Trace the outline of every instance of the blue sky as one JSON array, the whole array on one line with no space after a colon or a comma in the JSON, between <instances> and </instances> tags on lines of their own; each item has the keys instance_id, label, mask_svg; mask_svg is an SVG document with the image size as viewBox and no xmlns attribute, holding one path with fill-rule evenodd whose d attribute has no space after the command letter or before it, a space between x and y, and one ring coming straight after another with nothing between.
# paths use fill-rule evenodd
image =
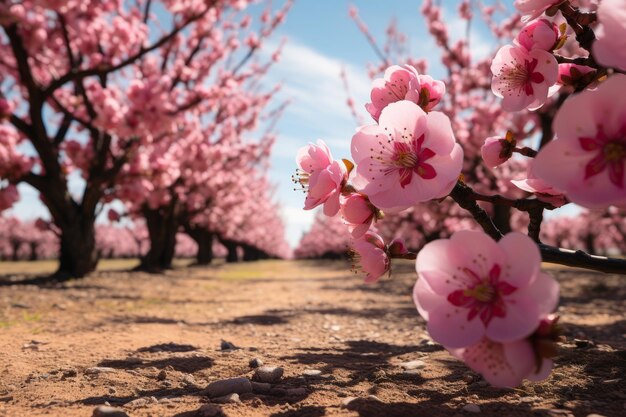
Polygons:
<instances>
[{"instance_id":1,"label":"blue sky","mask_svg":"<svg viewBox=\"0 0 626 417\"><path fill-rule=\"evenodd\" d=\"M349 5L353 4L358 8L361 19L365 21L377 39L384 39L384 32L392 18L396 18L400 29L409 36L410 53L415 57L425 57L432 62L429 72L435 76L442 71L436 46L431 42L419 11L421 2L416 0L374 1L324 1L303 0L297 1L280 33L289 38L281 61L274 69L272 77L283 82L285 88L282 94L293 100L278 126L280 135L273 154L271 177L279 186L278 197L283 204L283 216L288 226L288 239L294 246L302 234L311 224L314 213L302 210L303 194L294 192L290 179L295 169L295 155L298 148L321 138L329 144L335 158L348 157L350 140L357 125L345 103L347 97L340 78L340 69L344 66L349 77L350 89L358 109L366 116L363 106L368 100L371 81L368 77L366 69L367 63L378 62L375 53L348 14ZM481 29L477 28L472 35L479 54L487 53L491 47L483 38ZM459 34L464 32L464 26L451 9L447 14L450 24ZM454 7L457 2L445 2Z\"/></svg>"}]
</instances>

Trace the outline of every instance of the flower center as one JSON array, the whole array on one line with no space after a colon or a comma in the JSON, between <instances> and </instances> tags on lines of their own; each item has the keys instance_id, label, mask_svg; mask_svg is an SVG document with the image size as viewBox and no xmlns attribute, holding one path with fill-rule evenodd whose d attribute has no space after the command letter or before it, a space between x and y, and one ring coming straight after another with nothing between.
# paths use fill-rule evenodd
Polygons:
<instances>
[{"instance_id":1,"label":"flower center","mask_svg":"<svg viewBox=\"0 0 626 417\"><path fill-rule=\"evenodd\" d=\"M586 180L599 174L607 169L608 171L609 180L616 186L620 188L624 188L624 174L626 162L626 140L624 133L626 129L625 125L617 135L607 135L600 125L595 137L579 137L579 143L583 150L587 151L594 152L595 156L588 162L585 168L585 180Z\"/></svg>"},{"instance_id":2,"label":"flower center","mask_svg":"<svg viewBox=\"0 0 626 417\"><path fill-rule=\"evenodd\" d=\"M303 191L305 194L308 190L309 186L309 182L311 173L305 171L300 169L296 169L296 174L292 176L291 181L295 184L300 186L300 188L296 187L293 191Z\"/></svg>"},{"instance_id":3,"label":"flower center","mask_svg":"<svg viewBox=\"0 0 626 417\"><path fill-rule=\"evenodd\" d=\"M484 303L491 303L498 294L496 290L485 278L482 283L470 289L466 289L463 294L473 298L477 301Z\"/></svg>"},{"instance_id":4,"label":"flower center","mask_svg":"<svg viewBox=\"0 0 626 417\"><path fill-rule=\"evenodd\" d=\"M626 146L622 143L614 141L606 144L603 149L604 156L607 162L612 163L619 162L626 158Z\"/></svg>"},{"instance_id":5,"label":"flower center","mask_svg":"<svg viewBox=\"0 0 626 417\"><path fill-rule=\"evenodd\" d=\"M418 162L418 157L414 152L408 151L400 151L396 156L396 164L401 167L406 168L412 168L416 166Z\"/></svg>"},{"instance_id":6,"label":"flower center","mask_svg":"<svg viewBox=\"0 0 626 417\"><path fill-rule=\"evenodd\" d=\"M447 300L453 305L457 307L462 307L468 309L467 320L471 322L477 315L486 327L494 317L505 317L507 312L504 298L517 290L517 288L500 279L502 269L499 264L494 264L486 277L481 277L474 271L468 268L463 268L463 272L466 276L467 287L464 289L459 289L448 294Z\"/></svg>"},{"instance_id":7,"label":"flower center","mask_svg":"<svg viewBox=\"0 0 626 417\"><path fill-rule=\"evenodd\" d=\"M517 64L513 67L508 67L503 77L512 88L521 91L523 90L526 95L531 95L535 92L531 83L540 83L544 81L544 77L540 72L536 72L535 69L538 63L537 59L532 59L532 61L525 60L523 64Z\"/></svg>"}]
</instances>

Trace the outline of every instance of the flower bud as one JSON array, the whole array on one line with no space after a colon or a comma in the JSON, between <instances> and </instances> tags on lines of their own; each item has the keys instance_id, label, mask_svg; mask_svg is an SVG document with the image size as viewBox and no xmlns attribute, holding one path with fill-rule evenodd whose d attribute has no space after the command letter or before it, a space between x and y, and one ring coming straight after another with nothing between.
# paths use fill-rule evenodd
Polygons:
<instances>
[{"instance_id":1,"label":"flower bud","mask_svg":"<svg viewBox=\"0 0 626 417\"><path fill-rule=\"evenodd\" d=\"M511 157L516 145L516 142L511 133L508 131L505 138L495 136L487 138L481 149L481 154L485 163L489 168L493 168L507 161Z\"/></svg>"},{"instance_id":2,"label":"flower bud","mask_svg":"<svg viewBox=\"0 0 626 417\"><path fill-rule=\"evenodd\" d=\"M534 20L527 24L518 35L516 39L517 43L525 48L529 51L533 49L540 49L550 51L556 46L559 39L559 30L557 25L545 19L537 19L539 20Z\"/></svg>"}]
</instances>

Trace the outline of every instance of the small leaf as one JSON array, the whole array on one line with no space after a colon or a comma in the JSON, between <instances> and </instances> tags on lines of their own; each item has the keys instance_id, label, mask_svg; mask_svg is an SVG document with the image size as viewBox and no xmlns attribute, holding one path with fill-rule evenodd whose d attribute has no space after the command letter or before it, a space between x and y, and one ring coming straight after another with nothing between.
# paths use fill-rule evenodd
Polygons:
<instances>
[{"instance_id":1,"label":"small leaf","mask_svg":"<svg viewBox=\"0 0 626 417\"><path fill-rule=\"evenodd\" d=\"M345 159L342 159L343 162L347 169L348 173L348 175L351 173L355 166L353 162L349 160Z\"/></svg>"}]
</instances>

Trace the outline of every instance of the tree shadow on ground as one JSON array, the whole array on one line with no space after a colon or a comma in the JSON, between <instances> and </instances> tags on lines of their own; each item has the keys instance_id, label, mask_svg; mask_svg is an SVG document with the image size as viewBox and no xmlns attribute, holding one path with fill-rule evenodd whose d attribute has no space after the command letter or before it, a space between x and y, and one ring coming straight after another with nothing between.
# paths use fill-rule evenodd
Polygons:
<instances>
[{"instance_id":1,"label":"tree shadow on ground","mask_svg":"<svg viewBox=\"0 0 626 417\"><path fill-rule=\"evenodd\" d=\"M334 382L341 386L353 386L364 380L374 380L378 378L377 372L383 369L387 369L394 366L388 362L390 358L410 353L420 352L420 346L415 345L405 346L398 346L374 341L360 340L346 342L347 346L343 349L331 348L319 348L313 347L301 349L300 353L293 355L280 357L282 359L306 365L313 365L317 369L321 370L323 374L331 374L334 369L344 369L352 372L352 376L349 382Z\"/></svg>"},{"instance_id":2,"label":"tree shadow on ground","mask_svg":"<svg viewBox=\"0 0 626 417\"><path fill-rule=\"evenodd\" d=\"M194 356L182 357L178 356L165 358L153 359L148 359L138 358L135 354L183 353L196 352L200 349L192 345L171 343L164 343L140 348L136 350L134 354L125 359L106 359L99 362L97 366L106 367L125 370L129 369L148 368L153 367L159 369L164 369L170 367L178 371L186 373L192 373L212 367L214 364L214 360L206 356Z\"/></svg>"},{"instance_id":3,"label":"tree shadow on ground","mask_svg":"<svg viewBox=\"0 0 626 417\"><path fill-rule=\"evenodd\" d=\"M180 344L169 342L171 343L163 343L137 349L136 352L141 353L172 352L185 352L198 351L199 348L191 345L185 344Z\"/></svg>"},{"instance_id":4,"label":"tree shadow on ground","mask_svg":"<svg viewBox=\"0 0 626 417\"><path fill-rule=\"evenodd\" d=\"M320 417L326 415L326 411L325 407L321 406L305 406L294 410L281 411L279 412L273 413L268 417Z\"/></svg>"},{"instance_id":5,"label":"tree shadow on ground","mask_svg":"<svg viewBox=\"0 0 626 417\"><path fill-rule=\"evenodd\" d=\"M157 389L146 391L142 391L139 395L121 396L116 396L108 395L88 397L77 401L77 403L88 405L98 405L103 404L106 402L113 405L123 405L138 398L147 397L154 397L158 399L174 397L181 397L183 396L196 394L201 391L199 389L189 387L191 388L173 388Z\"/></svg>"},{"instance_id":6,"label":"tree shadow on ground","mask_svg":"<svg viewBox=\"0 0 626 417\"><path fill-rule=\"evenodd\" d=\"M259 315L249 315L237 317L226 324L245 325L250 324L267 326L285 324L289 323L289 319L280 315L270 314L263 314Z\"/></svg>"},{"instance_id":7,"label":"tree shadow on ground","mask_svg":"<svg viewBox=\"0 0 626 417\"><path fill-rule=\"evenodd\" d=\"M129 369L146 368L153 367L159 369L164 369L170 367L180 372L187 373L192 373L210 368L214 365L214 361L212 358L204 356L195 356L193 357L174 357L152 360L142 360L142 362L134 361L126 359L119 360L115 359L106 359L98 363L98 366L125 370Z\"/></svg>"}]
</instances>

